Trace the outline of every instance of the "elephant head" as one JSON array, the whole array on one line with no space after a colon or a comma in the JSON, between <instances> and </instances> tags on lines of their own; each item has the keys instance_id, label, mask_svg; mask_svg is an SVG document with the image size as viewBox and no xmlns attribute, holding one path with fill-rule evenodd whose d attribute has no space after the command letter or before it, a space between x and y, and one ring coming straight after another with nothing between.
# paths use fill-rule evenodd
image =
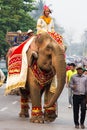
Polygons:
<instances>
[{"instance_id":1,"label":"elephant head","mask_svg":"<svg viewBox=\"0 0 87 130\"><path fill-rule=\"evenodd\" d=\"M37 47L35 47L36 49L35 50L33 49L32 57L33 56L34 58L34 50L35 52L35 56L37 59L37 63L40 69L44 70L48 72L53 69L54 70L55 70L57 77L57 89L54 95L50 101L49 104L48 104L44 107L51 107L56 101L60 95L64 87L65 82L66 66L65 62L64 51L61 47L61 45L57 43L57 41L50 36L47 32L46 32L42 33L42 34L35 37L35 41L30 45L33 46L33 44ZM30 64L32 64L32 59L31 62ZM37 52L37 56L36 54Z\"/></svg>"}]
</instances>

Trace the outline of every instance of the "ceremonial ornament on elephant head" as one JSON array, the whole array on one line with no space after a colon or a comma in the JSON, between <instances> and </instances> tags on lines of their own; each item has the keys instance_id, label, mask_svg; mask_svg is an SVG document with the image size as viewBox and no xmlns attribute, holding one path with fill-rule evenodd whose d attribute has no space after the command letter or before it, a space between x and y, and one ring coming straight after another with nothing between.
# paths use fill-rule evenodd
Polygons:
<instances>
[{"instance_id":1,"label":"ceremonial ornament on elephant head","mask_svg":"<svg viewBox=\"0 0 87 130\"><path fill-rule=\"evenodd\" d=\"M55 74L55 72L51 71L47 73L46 71L42 71L38 66L36 60L32 63L34 64L30 67L37 81L40 85L41 90L44 86L46 84L51 82Z\"/></svg>"}]
</instances>

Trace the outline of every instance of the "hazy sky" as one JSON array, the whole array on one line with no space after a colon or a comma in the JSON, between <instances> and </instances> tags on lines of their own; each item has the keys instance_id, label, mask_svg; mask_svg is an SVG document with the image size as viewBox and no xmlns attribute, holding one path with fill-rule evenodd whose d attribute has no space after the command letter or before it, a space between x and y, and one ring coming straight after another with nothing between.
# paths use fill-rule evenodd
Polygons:
<instances>
[{"instance_id":1,"label":"hazy sky","mask_svg":"<svg viewBox=\"0 0 87 130\"><path fill-rule=\"evenodd\" d=\"M74 32L74 39L78 40L77 41L79 40L81 35L83 32L83 31L87 29L87 0L44 0L46 1L46 5L48 5L53 4L49 7L53 10L53 12L51 16L55 18L58 23L59 24L67 30L70 31Z\"/></svg>"}]
</instances>

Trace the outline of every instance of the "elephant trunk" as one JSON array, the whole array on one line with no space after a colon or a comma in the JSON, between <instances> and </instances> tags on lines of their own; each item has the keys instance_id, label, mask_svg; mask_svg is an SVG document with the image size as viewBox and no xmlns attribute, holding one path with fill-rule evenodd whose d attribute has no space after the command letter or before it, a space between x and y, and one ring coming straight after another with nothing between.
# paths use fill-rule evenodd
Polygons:
<instances>
[{"instance_id":1,"label":"elephant trunk","mask_svg":"<svg viewBox=\"0 0 87 130\"><path fill-rule=\"evenodd\" d=\"M66 70L66 66L64 54L61 49L56 50L57 52L57 56L55 56L55 58L53 62L54 67L55 67L57 78L57 88L55 93L49 102L50 103L45 106L43 107L46 108L51 107L57 100L59 97L64 87L65 82Z\"/></svg>"}]
</instances>

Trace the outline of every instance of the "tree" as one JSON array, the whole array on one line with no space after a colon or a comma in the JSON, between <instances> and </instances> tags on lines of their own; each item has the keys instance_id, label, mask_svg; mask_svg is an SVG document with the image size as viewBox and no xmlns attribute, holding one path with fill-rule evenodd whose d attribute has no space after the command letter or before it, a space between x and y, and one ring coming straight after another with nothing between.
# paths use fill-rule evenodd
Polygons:
<instances>
[{"instance_id":1,"label":"tree","mask_svg":"<svg viewBox=\"0 0 87 130\"><path fill-rule=\"evenodd\" d=\"M43 11L43 7L45 4L46 3L42 0L38 0L36 4L36 10L33 10L31 13L32 17L36 19L36 21L39 17L40 16L41 16Z\"/></svg>"},{"instance_id":2,"label":"tree","mask_svg":"<svg viewBox=\"0 0 87 130\"><path fill-rule=\"evenodd\" d=\"M10 0L0 0L0 56L2 56L3 55L4 57L8 49L9 45L6 43L5 38L7 31L17 31L19 29L23 31L26 31L31 28L33 30L35 30L36 25L36 21L32 18L33 17L29 15L29 11L30 13L31 11L36 9L35 4L34 5L35 1L33 0L14 0L16 1Z\"/></svg>"}]
</instances>

